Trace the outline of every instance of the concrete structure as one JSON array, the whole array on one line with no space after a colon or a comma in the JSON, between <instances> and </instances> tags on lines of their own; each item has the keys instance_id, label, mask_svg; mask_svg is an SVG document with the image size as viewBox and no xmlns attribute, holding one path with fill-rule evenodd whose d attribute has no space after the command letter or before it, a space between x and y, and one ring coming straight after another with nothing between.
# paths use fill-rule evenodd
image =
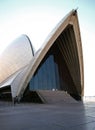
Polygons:
<instances>
[{"instance_id":1,"label":"concrete structure","mask_svg":"<svg viewBox=\"0 0 95 130\"><path fill-rule=\"evenodd\" d=\"M7 92L10 87L11 94L13 99L20 100L28 93L28 95L30 91L36 91L39 96L41 96L40 91L37 90L50 90L50 91L54 90L59 91L57 90L64 91L73 97L79 100L83 96L84 90L84 82L83 65L83 61L82 50L80 33L78 19L76 10L72 10L66 17L61 20L49 35L44 43L40 49L35 53L34 54L33 48L29 39L26 35L22 36L20 39L15 42L12 43L5 51L2 55L0 61L5 61L2 63L0 63L0 75L1 73L0 80L0 85L1 93Z\"/></svg>"}]
</instances>

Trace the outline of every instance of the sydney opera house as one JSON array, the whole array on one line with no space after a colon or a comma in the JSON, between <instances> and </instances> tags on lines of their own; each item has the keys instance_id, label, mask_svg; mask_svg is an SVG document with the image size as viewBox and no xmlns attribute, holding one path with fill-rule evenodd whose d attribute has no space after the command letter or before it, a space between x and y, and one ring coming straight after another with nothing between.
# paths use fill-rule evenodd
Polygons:
<instances>
[{"instance_id":1,"label":"sydney opera house","mask_svg":"<svg viewBox=\"0 0 95 130\"><path fill-rule=\"evenodd\" d=\"M18 102L26 100L31 101L36 101L38 96L42 102L43 102L47 101L46 97L46 93L49 95L54 95L52 94L56 93L56 97L57 99L57 93L59 96L59 92L62 95L64 95L60 97L64 99L66 95L67 95L75 100L81 100L84 93L84 77L83 62L82 47L78 20L77 11L73 10L63 18L56 26L48 36L41 47L36 53L28 36L27 35L23 35L18 38L9 45L1 55L0 58L0 99L2 99L6 97L11 97L12 101L16 101ZM55 97L52 96L52 98L55 98Z\"/></svg>"}]
</instances>

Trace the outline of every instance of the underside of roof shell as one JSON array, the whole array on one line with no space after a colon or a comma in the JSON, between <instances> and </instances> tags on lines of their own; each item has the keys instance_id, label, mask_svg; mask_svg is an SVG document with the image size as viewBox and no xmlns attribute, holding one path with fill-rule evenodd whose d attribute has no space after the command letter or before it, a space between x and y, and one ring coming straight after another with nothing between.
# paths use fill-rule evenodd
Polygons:
<instances>
[{"instance_id":1,"label":"underside of roof shell","mask_svg":"<svg viewBox=\"0 0 95 130\"><path fill-rule=\"evenodd\" d=\"M23 80L24 81L20 82L18 91L16 96L19 97L21 97L23 94L27 86L34 74L41 62L49 50L53 45L53 44L57 43L59 46L61 52L62 52L64 59L66 63L71 76L78 92L80 96L82 96L84 92L84 77L83 62L82 47L80 33L78 19L77 12L76 10L72 10L65 18L61 20L49 35L44 43L38 52L36 53L32 59L28 68L26 74L23 78Z\"/></svg>"}]
</instances>

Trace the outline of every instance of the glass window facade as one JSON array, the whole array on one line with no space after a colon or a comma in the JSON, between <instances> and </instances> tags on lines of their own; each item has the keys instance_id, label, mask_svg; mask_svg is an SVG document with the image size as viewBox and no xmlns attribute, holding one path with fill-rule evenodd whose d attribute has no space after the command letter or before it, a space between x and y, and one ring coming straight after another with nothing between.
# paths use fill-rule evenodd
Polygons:
<instances>
[{"instance_id":1,"label":"glass window facade","mask_svg":"<svg viewBox=\"0 0 95 130\"><path fill-rule=\"evenodd\" d=\"M48 56L45 60L40 66L33 77L30 82L30 88L31 90L44 89L49 89L50 90L54 88L55 89L57 89L56 79L55 68L54 57L52 54Z\"/></svg>"},{"instance_id":2,"label":"glass window facade","mask_svg":"<svg viewBox=\"0 0 95 130\"><path fill-rule=\"evenodd\" d=\"M57 42L55 42L46 55L38 67L38 68L35 73L33 77L31 79L29 85L29 87L31 91L42 90L63 90L69 92L67 93L71 93L75 91L74 83L73 82L67 67L65 63L64 58L58 46L59 46Z\"/></svg>"}]
</instances>

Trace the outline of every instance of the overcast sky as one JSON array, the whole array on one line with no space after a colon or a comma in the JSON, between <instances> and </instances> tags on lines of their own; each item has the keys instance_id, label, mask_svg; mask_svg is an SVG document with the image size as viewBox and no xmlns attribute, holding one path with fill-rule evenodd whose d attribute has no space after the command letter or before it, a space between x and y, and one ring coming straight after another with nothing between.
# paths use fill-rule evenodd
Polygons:
<instances>
[{"instance_id":1,"label":"overcast sky","mask_svg":"<svg viewBox=\"0 0 95 130\"><path fill-rule=\"evenodd\" d=\"M95 95L95 0L0 0L0 54L4 49L4 48L16 38L20 36L21 34L25 34L28 35L33 45L36 50L41 46L48 35L60 20L69 12L73 9L79 8L78 9L78 15L80 27L81 35L83 50L84 65L85 89L85 95L91 95L91 96Z\"/></svg>"}]
</instances>

